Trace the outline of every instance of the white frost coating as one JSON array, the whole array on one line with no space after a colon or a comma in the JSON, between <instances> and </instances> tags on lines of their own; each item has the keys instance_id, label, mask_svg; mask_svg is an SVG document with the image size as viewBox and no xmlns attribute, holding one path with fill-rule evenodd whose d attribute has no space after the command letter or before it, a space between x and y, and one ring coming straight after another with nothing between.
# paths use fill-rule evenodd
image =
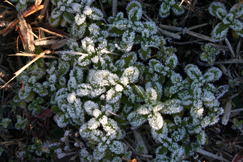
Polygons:
<instances>
[{"instance_id":1,"label":"white frost coating","mask_svg":"<svg viewBox=\"0 0 243 162\"><path fill-rule=\"evenodd\" d=\"M219 69L215 67L211 67L211 68L207 70L207 71L204 75L205 80L208 82L217 81L222 75L222 71Z\"/></svg>"},{"instance_id":2,"label":"white frost coating","mask_svg":"<svg viewBox=\"0 0 243 162\"><path fill-rule=\"evenodd\" d=\"M133 83L137 82L139 74L139 69L138 71L137 67L133 67L131 66L127 68L126 68L122 75L120 81L121 79L121 82L123 85L127 85L126 82L127 84L127 80L128 78L128 82L133 82Z\"/></svg>"},{"instance_id":3,"label":"white frost coating","mask_svg":"<svg viewBox=\"0 0 243 162\"><path fill-rule=\"evenodd\" d=\"M93 114L94 117L96 118L101 115L101 111L98 109L94 109Z\"/></svg>"},{"instance_id":4,"label":"white frost coating","mask_svg":"<svg viewBox=\"0 0 243 162\"><path fill-rule=\"evenodd\" d=\"M75 99L76 101L76 96L75 92L70 93L72 94L68 94L67 99L68 102L70 103L74 103Z\"/></svg>"},{"instance_id":5,"label":"white frost coating","mask_svg":"<svg viewBox=\"0 0 243 162\"><path fill-rule=\"evenodd\" d=\"M96 20L102 20L103 18L103 14L101 10L95 7L91 7L92 11L93 12L89 15L88 15L91 19Z\"/></svg>"},{"instance_id":6,"label":"white frost coating","mask_svg":"<svg viewBox=\"0 0 243 162\"><path fill-rule=\"evenodd\" d=\"M81 4L77 3L72 3L72 8L75 12L80 13L81 11L81 6L82 8Z\"/></svg>"},{"instance_id":7,"label":"white frost coating","mask_svg":"<svg viewBox=\"0 0 243 162\"><path fill-rule=\"evenodd\" d=\"M119 154L121 154L125 152L126 151L126 147L125 144L121 143L123 142L117 141L113 141L109 148L111 151L118 155Z\"/></svg>"},{"instance_id":8,"label":"white frost coating","mask_svg":"<svg viewBox=\"0 0 243 162\"><path fill-rule=\"evenodd\" d=\"M243 23L238 20L233 20L232 24L230 25L230 29L231 28L236 31L241 31L243 27Z\"/></svg>"},{"instance_id":9,"label":"white frost coating","mask_svg":"<svg viewBox=\"0 0 243 162\"><path fill-rule=\"evenodd\" d=\"M88 122L87 127L92 130L93 130L99 127L100 123L94 118L91 118Z\"/></svg>"},{"instance_id":10,"label":"white frost coating","mask_svg":"<svg viewBox=\"0 0 243 162\"><path fill-rule=\"evenodd\" d=\"M170 13L169 11L170 11L171 6L164 2L162 2L160 7L159 14L162 18L166 18Z\"/></svg>"},{"instance_id":11,"label":"white frost coating","mask_svg":"<svg viewBox=\"0 0 243 162\"><path fill-rule=\"evenodd\" d=\"M234 17L233 13L229 13L223 18L222 22L225 24L231 24L233 21Z\"/></svg>"},{"instance_id":12,"label":"white frost coating","mask_svg":"<svg viewBox=\"0 0 243 162\"><path fill-rule=\"evenodd\" d=\"M146 107L149 105L146 104L141 106L137 109L137 113L143 115L149 114L150 112L150 110Z\"/></svg>"},{"instance_id":13,"label":"white frost coating","mask_svg":"<svg viewBox=\"0 0 243 162\"><path fill-rule=\"evenodd\" d=\"M95 35L95 36L99 34L99 30L100 30L99 26L94 23L92 23L88 28L88 29L90 32L90 34Z\"/></svg>"},{"instance_id":14,"label":"white frost coating","mask_svg":"<svg viewBox=\"0 0 243 162\"><path fill-rule=\"evenodd\" d=\"M90 93L91 93L93 89L90 85L91 84L86 83L82 83L77 86L76 95L80 96L81 97L90 95Z\"/></svg>"},{"instance_id":15,"label":"white frost coating","mask_svg":"<svg viewBox=\"0 0 243 162\"><path fill-rule=\"evenodd\" d=\"M190 78L190 79L195 80L199 79L200 76L202 76L202 74L200 70L197 66L192 64L188 64L185 68L185 71Z\"/></svg>"},{"instance_id":16,"label":"white frost coating","mask_svg":"<svg viewBox=\"0 0 243 162\"><path fill-rule=\"evenodd\" d=\"M83 55L79 57L77 62L78 64L78 65L82 66L86 66L90 64L91 62L89 59L88 60L86 55Z\"/></svg>"},{"instance_id":17,"label":"white frost coating","mask_svg":"<svg viewBox=\"0 0 243 162\"><path fill-rule=\"evenodd\" d=\"M219 18L223 18L217 13L219 13L223 14L223 12L225 16L227 13L226 12L226 8L224 4L219 2L214 2L212 3L211 3L208 9L209 13L214 16L217 16ZM217 7L216 11L212 9L215 8ZM219 10L221 11L218 11Z\"/></svg>"},{"instance_id":18,"label":"white frost coating","mask_svg":"<svg viewBox=\"0 0 243 162\"><path fill-rule=\"evenodd\" d=\"M226 28L225 30L218 32L217 33L220 24L222 23L218 23L213 30L211 34L212 38L216 41L220 41L223 40L226 36L228 32L228 29L230 28Z\"/></svg>"},{"instance_id":19,"label":"white frost coating","mask_svg":"<svg viewBox=\"0 0 243 162\"><path fill-rule=\"evenodd\" d=\"M86 17L87 16L83 15L77 13L75 17L75 23L78 25L80 25L84 23L86 19Z\"/></svg>"},{"instance_id":20,"label":"white frost coating","mask_svg":"<svg viewBox=\"0 0 243 162\"><path fill-rule=\"evenodd\" d=\"M150 114L148 117L148 121L150 125L153 129L158 130L162 128L163 124L163 119L160 113L158 112L153 113L155 114Z\"/></svg>"},{"instance_id":21,"label":"white frost coating","mask_svg":"<svg viewBox=\"0 0 243 162\"><path fill-rule=\"evenodd\" d=\"M56 83L57 79L57 76L55 74L51 75L48 79L49 83Z\"/></svg>"},{"instance_id":22,"label":"white frost coating","mask_svg":"<svg viewBox=\"0 0 243 162\"><path fill-rule=\"evenodd\" d=\"M116 92L114 88L112 88L109 90L108 91L106 94L106 101L109 103L116 103L121 97L122 93L120 93Z\"/></svg>"},{"instance_id":23,"label":"white frost coating","mask_svg":"<svg viewBox=\"0 0 243 162\"><path fill-rule=\"evenodd\" d=\"M101 87L105 86L116 85L119 79L119 77L115 74L112 73L107 70L89 70L89 72L87 80L88 80L90 84L95 85L99 85Z\"/></svg>"},{"instance_id":24,"label":"white frost coating","mask_svg":"<svg viewBox=\"0 0 243 162\"><path fill-rule=\"evenodd\" d=\"M149 88L147 89L146 90L146 96L145 101L149 101L147 100L152 101L156 101L158 96L157 91L153 88ZM150 98L147 98L148 97Z\"/></svg>"},{"instance_id":25,"label":"white frost coating","mask_svg":"<svg viewBox=\"0 0 243 162\"><path fill-rule=\"evenodd\" d=\"M174 54L170 56L169 56L166 61L165 63L168 67L169 64L170 66L173 65L173 66L169 68L174 69L178 63L178 59L176 55Z\"/></svg>"},{"instance_id":26,"label":"white frost coating","mask_svg":"<svg viewBox=\"0 0 243 162\"><path fill-rule=\"evenodd\" d=\"M109 124L108 123L107 124L108 120L107 116L103 115L99 120L99 122L103 125Z\"/></svg>"},{"instance_id":27,"label":"white frost coating","mask_svg":"<svg viewBox=\"0 0 243 162\"><path fill-rule=\"evenodd\" d=\"M115 89L118 93L119 92L123 91L124 88L119 84L118 83L115 87Z\"/></svg>"},{"instance_id":28,"label":"white frost coating","mask_svg":"<svg viewBox=\"0 0 243 162\"><path fill-rule=\"evenodd\" d=\"M89 115L93 116L93 112L95 109L99 109L99 108L98 104L92 101L87 101L84 103L84 108L85 110Z\"/></svg>"},{"instance_id":29,"label":"white frost coating","mask_svg":"<svg viewBox=\"0 0 243 162\"><path fill-rule=\"evenodd\" d=\"M88 16L89 15L92 13L92 8L88 6L87 5L84 9L83 13Z\"/></svg>"}]
</instances>

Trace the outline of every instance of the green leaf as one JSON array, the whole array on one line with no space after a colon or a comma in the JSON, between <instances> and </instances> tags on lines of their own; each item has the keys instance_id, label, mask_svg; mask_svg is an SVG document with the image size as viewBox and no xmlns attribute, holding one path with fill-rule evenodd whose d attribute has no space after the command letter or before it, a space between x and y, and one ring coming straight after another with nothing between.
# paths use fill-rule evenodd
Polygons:
<instances>
[{"instance_id":1,"label":"green leaf","mask_svg":"<svg viewBox=\"0 0 243 162\"><path fill-rule=\"evenodd\" d=\"M162 2L160 7L159 14L162 18L166 18L170 13L170 9L171 7L169 3L163 2Z\"/></svg>"},{"instance_id":2,"label":"green leaf","mask_svg":"<svg viewBox=\"0 0 243 162\"><path fill-rule=\"evenodd\" d=\"M64 10L63 17L65 20L67 22L71 24L72 23L75 21L75 18L73 14L69 12L65 11Z\"/></svg>"},{"instance_id":3,"label":"green leaf","mask_svg":"<svg viewBox=\"0 0 243 162\"><path fill-rule=\"evenodd\" d=\"M151 52L150 48L140 48L138 52L141 59L145 61L149 59L151 56Z\"/></svg>"},{"instance_id":4,"label":"green leaf","mask_svg":"<svg viewBox=\"0 0 243 162\"><path fill-rule=\"evenodd\" d=\"M61 62L58 67L59 71L59 76L65 75L69 70L70 69L70 65L69 62Z\"/></svg>"},{"instance_id":5,"label":"green leaf","mask_svg":"<svg viewBox=\"0 0 243 162\"><path fill-rule=\"evenodd\" d=\"M179 7L180 3L178 2L173 5L172 6L172 10L176 16L182 15L184 13L184 9L181 5L181 7Z\"/></svg>"},{"instance_id":6,"label":"green leaf","mask_svg":"<svg viewBox=\"0 0 243 162\"><path fill-rule=\"evenodd\" d=\"M174 69L176 66L178 62L177 56L174 54L172 55L167 58L165 63L167 67L171 68L169 69Z\"/></svg>"},{"instance_id":7,"label":"green leaf","mask_svg":"<svg viewBox=\"0 0 243 162\"><path fill-rule=\"evenodd\" d=\"M213 68L209 68L204 75L204 79L208 82L210 82L218 80L222 75L222 71L219 69L215 67L211 67Z\"/></svg>"},{"instance_id":8,"label":"green leaf","mask_svg":"<svg viewBox=\"0 0 243 162\"><path fill-rule=\"evenodd\" d=\"M222 21L221 23L218 23L213 30L211 34L212 38L216 41L220 41L224 39L227 35L229 27L229 25L225 25Z\"/></svg>"},{"instance_id":9,"label":"green leaf","mask_svg":"<svg viewBox=\"0 0 243 162\"><path fill-rule=\"evenodd\" d=\"M243 5L242 4L239 6L238 7L239 3L235 4L230 10L230 12L234 14L235 18L241 18L239 17L243 16Z\"/></svg>"},{"instance_id":10,"label":"green leaf","mask_svg":"<svg viewBox=\"0 0 243 162\"><path fill-rule=\"evenodd\" d=\"M136 21L140 20L142 16L142 7L140 3L136 1L133 1L129 3L127 7L127 13L129 20L130 20L134 23Z\"/></svg>"},{"instance_id":11,"label":"green leaf","mask_svg":"<svg viewBox=\"0 0 243 162\"><path fill-rule=\"evenodd\" d=\"M209 13L214 16L220 19L221 20L226 16L227 12L224 4L219 2L214 2L212 3L211 3L208 9Z\"/></svg>"}]
</instances>

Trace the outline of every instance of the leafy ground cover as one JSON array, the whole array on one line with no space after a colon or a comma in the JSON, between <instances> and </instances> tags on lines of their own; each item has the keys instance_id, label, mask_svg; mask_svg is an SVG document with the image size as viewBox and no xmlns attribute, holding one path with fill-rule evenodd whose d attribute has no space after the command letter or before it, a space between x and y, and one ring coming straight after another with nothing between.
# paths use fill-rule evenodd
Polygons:
<instances>
[{"instance_id":1,"label":"leafy ground cover","mask_svg":"<svg viewBox=\"0 0 243 162\"><path fill-rule=\"evenodd\" d=\"M159 161L163 159L169 161L242 161L243 157L242 142L242 100L242 77L243 73L241 41L242 31L242 18L243 8L240 1L224 1L214 2L209 0L203 1L154 1L150 0L137 2L125 1L114 3L110 1L94 1L91 6L91 1L73 1L91 8L80 8L70 5L68 1L38 1L34 8L28 8L36 2L30 1L12 1L0 2L1 33L0 54L1 99L0 118L0 161L84 161L89 158L94 161L100 158L94 156L93 150L97 147L96 154L102 149L110 153L114 159L110 159L105 155L100 155L102 160L107 159L121 161ZM197 119L210 115L210 110L200 109L195 112L180 107L172 113L157 107L167 101L169 106L177 103L178 99L185 100L182 95L189 83L194 85L201 84L202 79L206 79L211 67L217 67L223 72L220 78L215 74L213 79L209 79L203 83L207 89L223 86L224 92L216 94L215 106L219 100L220 107L224 108L224 113L220 113L221 109L212 109L220 120L201 128L200 133L192 128L182 125L188 122L182 118L188 114L194 114ZM65 117L64 121L59 120L66 110L62 107L65 98L62 97L63 92L70 93L67 102L74 104L72 94L74 88L72 80L66 85L66 81L73 76L77 78L78 74L74 67L79 67L84 79L76 80L83 87L92 82L93 89L95 85L101 86L99 90L106 95L106 101L102 95L92 94L92 91L83 91L77 94L82 102L86 113L84 117L75 117L75 113ZM103 40L107 39L108 44L106 50L114 54L112 58L116 63L103 67L95 61L99 48L94 49L89 46L98 34ZM105 148L106 142L85 135L96 129L106 135L110 133L106 124L105 120L126 130L125 138L122 131L117 127L112 132L118 132L109 147L119 145L126 151L115 151ZM165 124L170 125L168 134L174 137L172 144L177 143L185 150L192 150L191 145L197 150L179 153L179 157L172 152L173 147L160 145L159 140L170 143L164 139L157 138L158 130L165 129ZM71 49L75 54L90 53L90 63L86 63L84 58L79 62L69 58L78 56L57 55ZM184 135L182 139L177 140L172 130L178 132L186 130L190 135L196 132L200 135L189 140ZM108 69L118 76L106 72L106 76L115 76L108 79L98 80L91 76L91 69L94 76L100 76L103 69ZM189 87L191 94L187 94L188 100L195 100L195 94L200 94L203 88L197 91ZM155 67L160 67L163 61L168 68L166 74L157 72ZM30 85L37 89L31 92L35 95L19 98L27 93ZM18 70L31 61L35 57L36 61L22 72ZM117 102L128 109L124 112L119 108L111 108ZM38 86L48 80L46 90L38 91ZM152 29L147 31L138 28L128 26L136 23L146 29ZM132 86L135 96L134 100L128 96L132 94L127 88ZM93 104L93 109L100 106L100 111L89 110L87 104ZM145 71L139 79L135 78L136 71ZM16 71L20 72L19 76L6 85L12 77L17 75ZM151 105L155 106L148 113L143 112ZM145 47L150 37L156 40ZM153 67L154 71L150 69L144 70L142 65ZM63 101L54 103L53 95ZM211 108L206 99L202 99L205 105ZM38 77L32 86L32 76ZM51 77L55 76L61 82L57 83ZM168 87L162 90L158 81L165 83L161 87ZM51 58L46 57L45 53L52 53ZM134 62L135 54L131 51L139 51ZM173 60L176 56L178 62L174 65ZM111 25L127 25L123 28ZM136 121L144 118L144 123ZM126 81L125 77L130 78L130 83ZM56 69L60 74L54 76ZM98 125L95 120L99 121L102 126ZM34 13L27 15L32 9ZM108 62L112 59L108 58L104 61ZM213 73L219 72L212 68ZM157 96L153 98L154 90ZM182 127L178 130L172 127ZM127 65L123 66L122 59ZM172 103L167 100L173 98ZM203 146L196 146L199 142ZM92 9L93 15L88 12ZM131 72L134 76L128 77ZM88 29L84 31L81 26ZM193 70L195 64L198 68ZM111 67L119 69L114 71ZM118 85L117 78L121 80ZM12 23L16 23L16 29ZM54 70L50 67L58 67ZM95 45L99 43L98 38ZM9 54L20 54L14 56ZM166 59L171 58L171 62ZM212 86L211 81L215 81ZM133 108L129 110L131 104ZM164 124L159 122L164 120ZM125 55L119 58L121 54ZM65 66L70 68L61 68Z\"/></svg>"}]
</instances>

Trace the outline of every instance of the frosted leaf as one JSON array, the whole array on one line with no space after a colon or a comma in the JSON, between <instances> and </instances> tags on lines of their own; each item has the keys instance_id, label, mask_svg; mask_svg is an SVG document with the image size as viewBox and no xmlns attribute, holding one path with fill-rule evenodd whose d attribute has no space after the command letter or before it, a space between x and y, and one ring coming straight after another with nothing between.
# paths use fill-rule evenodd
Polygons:
<instances>
[{"instance_id":1,"label":"frosted leaf","mask_svg":"<svg viewBox=\"0 0 243 162\"><path fill-rule=\"evenodd\" d=\"M88 28L90 32L90 34L94 35L98 35L99 34L99 30L100 30L99 26L98 26L94 23L90 24L90 26Z\"/></svg>"},{"instance_id":2,"label":"frosted leaf","mask_svg":"<svg viewBox=\"0 0 243 162\"><path fill-rule=\"evenodd\" d=\"M64 98L66 98L68 94L68 92L67 88L62 88L60 89L56 92L55 100L57 100L55 101L62 100Z\"/></svg>"},{"instance_id":3,"label":"frosted leaf","mask_svg":"<svg viewBox=\"0 0 243 162\"><path fill-rule=\"evenodd\" d=\"M227 35L229 27L228 29L228 25L226 25L222 22L220 23L218 23L213 30L211 34L211 37L216 41L220 41L224 39Z\"/></svg>"},{"instance_id":4,"label":"frosted leaf","mask_svg":"<svg viewBox=\"0 0 243 162\"><path fill-rule=\"evenodd\" d=\"M63 115L55 115L54 118L55 121L60 128L63 128L65 127L70 123L68 122L63 121L65 120L65 116Z\"/></svg>"},{"instance_id":5,"label":"frosted leaf","mask_svg":"<svg viewBox=\"0 0 243 162\"><path fill-rule=\"evenodd\" d=\"M172 74L170 78L173 84L178 84L182 82L182 78L180 74L173 72L172 73Z\"/></svg>"},{"instance_id":6,"label":"frosted leaf","mask_svg":"<svg viewBox=\"0 0 243 162\"><path fill-rule=\"evenodd\" d=\"M226 14L222 21L224 24L231 24L233 22L234 16L232 13L228 13L227 16Z\"/></svg>"},{"instance_id":7,"label":"frosted leaf","mask_svg":"<svg viewBox=\"0 0 243 162\"><path fill-rule=\"evenodd\" d=\"M77 87L77 83L75 78L73 77L71 77L68 82L68 85L67 86L69 90L75 90Z\"/></svg>"},{"instance_id":8,"label":"frosted leaf","mask_svg":"<svg viewBox=\"0 0 243 162\"><path fill-rule=\"evenodd\" d=\"M243 5L242 4L239 6L238 7L239 3L235 4L230 10L230 12L234 14L235 18L238 18L242 16L243 14Z\"/></svg>"},{"instance_id":9,"label":"frosted leaf","mask_svg":"<svg viewBox=\"0 0 243 162\"><path fill-rule=\"evenodd\" d=\"M195 80L199 79L202 75L201 71L200 70L197 66L192 64L188 64L185 68L185 70L187 74L190 78L190 79Z\"/></svg>"},{"instance_id":10,"label":"frosted leaf","mask_svg":"<svg viewBox=\"0 0 243 162\"><path fill-rule=\"evenodd\" d=\"M151 127L156 130L161 129L163 125L163 119L160 113L159 112L155 112L155 113L148 115L148 121Z\"/></svg>"},{"instance_id":11,"label":"frosted leaf","mask_svg":"<svg viewBox=\"0 0 243 162\"><path fill-rule=\"evenodd\" d=\"M84 9L83 13L88 16L89 15L92 13L92 8L88 6L87 5Z\"/></svg>"},{"instance_id":12,"label":"frosted leaf","mask_svg":"<svg viewBox=\"0 0 243 162\"><path fill-rule=\"evenodd\" d=\"M181 3L178 2L174 4L172 8L173 13L177 16L182 15L184 12L184 8L181 6L180 8L179 5Z\"/></svg>"},{"instance_id":13,"label":"frosted leaf","mask_svg":"<svg viewBox=\"0 0 243 162\"><path fill-rule=\"evenodd\" d=\"M115 92L115 88L111 88L111 89L107 91L106 95L106 99L107 103L114 103L118 102L122 95L123 94L116 91Z\"/></svg>"},{"instance_id":14,"label":"frosted leaf","mask_svg":"<svg viewBox=\"0 0 243 162\"><path fill-rule=\"evenodd\" d=\"M190 112L192 117L197 118L202 117L203 116L204 108L202 107L194 107L192 108L191 108Z\"/></svg>"},{"instance_id":15,"label":"frosted leaf","mask_svg":"<svg viewBox=\"0 0 243 162\"><path fill-rule=\"evenodd\" d=\"M101 152L105 152L108 146L108 145L103 143L99 143L97 147L98 151Z\"/></svg>"},{"instance_id":16,"label":"frosted leaf","mask_svg":"<svg viewBox=\"0 0 243 162\"><path fill-rule=\"evenodd\" d=\"M103 18L103 14L101 10L95 7L90 8L92 9L92 13L89 15L88 15L89 17L90 18L94 20L102 20ZM89 14L88 10L87 13L87 14Z\"/></svg>"},{"instance_id":17,"label":"frosted leaf","mask_svg":"<svg viewBox=\"0 0 243 162\"><path fill-rule=\"evenodd\" d=\"M143 105L142 105L136 110L138 114L145 115L150 113L150 109L149 111L148 106L147 104Z\"/></svg>"},{"instance_id":18,"label":"frosted leaf","mask_svg":"<svg viewBox=\"0 0 243 162\"><path fill-rule=\"evenodd\" d=\"M241 31L243 27L242 21L241 23L240 21L235 19L235 21L234 19L230 25L231 28L235 31Z\"/></svg>"},{"instance_id":19,"label":"frosted leaf","mask_svg":"<svg viewBox=\"0 0 243 162\"><path fill-rule=\"evenodd\" d=\"M145 29L144 30L145 32L146 28L149 32L149 35L147 36L149 36L153 35L157 33L157 27L155 22L151 21L147 21L143 23Z\"/></svg>"},{"instance_id":20,"label":"frosted leaf","mask_svg":"<svg viewBox=\"0 0 243 162\"><path fill-rule=\"evenodd\" d=\"M88 121L87 126L88 128L92 130L97 129L98 128L100 124L95 118L92 118Z\"/></svg>"},{"instance_id":21,"label":"frosted leaf","mask_svg":"<svg viewBox=\"0 0 243 162\"><path fill-rule=\"evenodd\" d=\"M204 80L205 78L206 82L210 82L219 80L219 79L222 75L222 71L219 69L215 67L211 67L211 69L210 67L204 75Z\"/></svg>"},{"instance_id":22,"label":"frosted leaf","mask_svg":"<svg viewBox=\"0 0 243 162\"><path fill-rule=\"evenodd\" d=\"M96 147L93 152L93 158L98 161L102 159L105 155L106 152L105 151L103 152L98 151L98 150Z\"/></svg>"},{"instance_id":23,"label":"frosted leaf","mask_svg":"<svg viewBox=\"0 0 243 162\"><path fill-rule=\"evenodd\" d=\"M220 86L216 89L215 94L216 99L218 99L222 97L227 91L228 93L229 85L223 85L221 86Z\"/></svg>"},{"instance_id":24,"label":"frosted leaf","mask_svg":"<svg viewBox=\"0 0 243 162\"><path fill-rule=\"evenodd\" d=\"M171 69L174 69L176 66L178 62L178 59L176 55L174 54L170 56L166 59L165 65Z\"/></svg>"},{"instance_id":25,"label":"frosted leaf","mask_svg":"<svg viewBox=\"0 0 243 162\"><path fill-rule=\"evenodd\" d=\"M147 118L142 116L142 115L137 114L136 112L134 112L130 113L127 117L127 118L132 126L131 129L133 130L137 128L147 121Z\"/></svg>"},{"instance_id":26,"label":"frosted leaf","mask_svg":"<svg viewBox=\"0 0 243 162\"><path fill-rule=\"evenodd\" d=\"M91 116L93 116L93 112L95 109L99 109L99 108L98 104L92 101L87 101L83 104L85 105L83 106L86 112Z\"/></svg>"},{"instance_id":27,"label":"frosted leaf","mask_svg":"<svg viewBox=\"0 0 243 162\"><path fill-rule=\"evenodd\" d=\"M132 47L133 45L133 41L135 37L135 32L134 31L130 32L128 31L130 30L126 30L123 34L122 39L123 42L130 45L127 45Z\"/></svg>"},{"instance_id":28,"label":"frosted leaf","mask_svg":"<svg viewBox=\"0 0 243 162\"><path fill-rule=\"evenodd\" d=\"M99 96L104 93L106 92L106 88L104 87L99 87L97 88L96 88L91 91L90 92L90 97L93 98Z\"/></svg>"},{"instance_id":29,"label":"frosted leaf","mask_svg":"<svg viewBox=\"0 0 243 162\"><path fill-rule=\"evenodd\" d=\"M109 149L110 151L118 155L121 154L125 153L126 149L126 148L125 144L119 141L114 141L110 144L112 145L108 145L110 146Z\"/></svg>"},{"instance_id":30,"label":"frosted leaf","mask_svg":"<svg viewBox=\"0 0 243 162\"><path fill-rule=\"evenodd\" d=\"M172 114L181 112L183 109L182 102L180 100L176 99L170 99L172 100L167 100L163 103L164 107L160 110L161 113L166 114Z\"/></svg>"},{"instance_id":31,"label":"frosted leaf","mask_svg":"<svg viewBox=\"0 0 243 162\"><path fill-rule=\"evenodd\" d=\"M76 14L75 19L75 23L78 25L80 25L84 23L86 19L86 16L84 15Z\"/></svg>"},{"instance_id":32,"label":"frosted leaf","mask_svg":"<svg viewBox=\"0 0 243 162\"><path fill-rule=\"evenodd\" d=\"M48 80L50 82L48 83L54 84L52 83L56 83L57 79L57 76L54 74L50 76Z\"/></svg>"},{"instance_id":33,"label":"frosted leaf","mask_svg":"<svg viewBox=\"0 0 243 162\"><path fill-rule=\"evenodd\" d=\"M117 75L110 72L111 71L105 70L89 70L89 72L87 80L88 80L90 84L95 85L99 85L101 87L105 86L116 85L119 79Z\"/></svg>"},{"instance_id":34,"label":"frosted leaf","mask_svg":"<svg viewBox=\"0 0 243 162\"><path fill-rule=\"evenodd\" d=\"M124 89L122 85L118 84L115 86L115 91L120 92L124 90L122 89Z\"/></svg>"},{"instance_id":35,"label":"frosted leaf","mask_svg":"<svg viewBox=\"0 0 243 162\"><path fill-rule=\"evenodd\" d=\"M138 67L129 66L131 67L126 68L121 77L120 82L124 85L126 85L130 82L136 83L138 81L139 71L137 68Z\"/></svg>"},{"instance_id":36,"label":"frosted leaf","mask_svg":"<svg viewBox=\"0 0 243 162\"><path fill-rule=\"evenodd\" d=\"M173 132L172 135L173 140L176 142L180 141L184 138L187 133L185 128L183 127L179 128L178 129L178 130Z\"/></svg>"},{"instance_id":37,"label":"frosted leaf","mask_svg":"<svg viewBox=\"0 0 243 162\"><path fill-rule=\"evenodd\" d=\"M72 8L75 12L80 13L81 12L81 8L82 8L81 4L77 3L72 3Z\"/></svg>"},{"instance_id":38,"label":"frosted leaf","mask_svg":"<svg viewBox=\"0 0 243 162\"><path fill-rule=\"evenodd\" d=\"M69 94L68 93L67 100L69 103L74 103L75 99L76 101L76 96L75 92L73 92Z\"/></svg>"},{"instance_id":39,"label":"frosted leaf","mask_svg":"<svg viewBox=\"0 0 243 162\"><path fill-rule=\"evenodd\" d=\"M81 97L90 95L93 90L93 88L89 85L91 84L86 83L82 83L78 85L77 84L76 94Z\"/></svg>"},{"instance_id":40,"label":"frosted leaf","mask_svg":"<svg viewBox=\"0 0 243 162\"><path fill-rule=\"evenodd\" d=\"M207 136L205 132L206 131L201 131L197 136L197 140L201 145L205 145L207 140Z\"/></svg>"},{"instance_id":41,"label":"frosted leaf","mask_svg":"<svg viewBox=\"0 0 243 162\"><path fill-rule=\"evenodd\" d=\"M146 103L150 103L156 101L158 97L158 95L155 89L151 88L147 88L149 89L146 89L145 96L145 101Z\"/></svg>"},{"instance_id":42,"label":"frosted leaf","mask_svg":"<svg viewBox=\"0 0 243 162\"><path fill-rule=\"evenodd\" d=\"M104 125L108 124L108 120L107 116L103 115L100 119L99 117L99 122L103 125Z\"/></svg>"},{"instance_id":43,"label":"frosted leaf","mask_svg":"<svg viewBox=\"0 0 243 162\"><path fill-rule=\"evenodd\" d=\"M83 24L78 25L74 23L71 28L71 31L70 32L73 37L78 38L82 38L86 30L86 27L87 25L85 21Z\"/></svg>"},{"instance_id":44,"label":"frosted leaf","mask_svg":"<svg viewBox=\"0 0 243 162\"><path fill-rule=\"evenodd\" d=\"M129 20L131 20L133 22L140 20L142 16L142 7L140 3L136 1L131 1L127 6L127 13Z\"/></svg>"},{"instance_id":45,"label":"frosted leaf","mask_svg":"<svg viewBox=\"0 0 243 162\"><path fill-rule=\"evenodd\" d=\"M215 16L220 19L222 20L225 15L227 14L225 5L222 3L218 2L214 2L212 3L211 3L208 9L209 13L214 16Z\"/></svg>"},{"instance_id":46,"label":"frosted leaf","mask_svg":"<svg viewBox=\"0 0 243 162\"><path fill-rule=\"evenodd\" d=\"M171 7L168 3L164 2L162 2L159 10L159 14L162 18L166 18L170 13L170 9Z\"/></svg>"}]
</instances>

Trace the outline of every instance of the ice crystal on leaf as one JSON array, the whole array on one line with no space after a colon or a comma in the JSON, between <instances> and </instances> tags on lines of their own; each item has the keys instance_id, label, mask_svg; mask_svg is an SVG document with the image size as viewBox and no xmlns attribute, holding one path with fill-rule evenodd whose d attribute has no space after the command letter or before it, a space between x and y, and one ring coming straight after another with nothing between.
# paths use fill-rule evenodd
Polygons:
<instances>
[{"instance_id":1,"label":"ice crystal on leaf","mask_svg":"<svg viewBox=\"0 0 243 162\"><path fill-rule=\"evenodd\" d=\"M224 39L227 35L229 27L230 28L237 32L239 36L243 36L243 24L236 18L238 18L243 15L243 8L242 3L239 7L237 3L230 9L229 14L226 10L226 8L223 3L218 2L214 2L212 3L211 3L208 9L208 10L211 15L216 17L222 21L215 26L211 34L212 38L216 41L220 41ZM236 7L237 5L238 7Z\"/></svg>"}]
</instances>

